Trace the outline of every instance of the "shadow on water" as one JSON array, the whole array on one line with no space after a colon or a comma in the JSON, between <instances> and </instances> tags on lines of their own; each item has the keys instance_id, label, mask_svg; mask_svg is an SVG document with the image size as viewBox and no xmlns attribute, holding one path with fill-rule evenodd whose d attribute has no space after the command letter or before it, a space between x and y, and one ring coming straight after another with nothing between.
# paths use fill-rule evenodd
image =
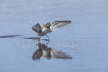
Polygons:
<instances>
[{"instance_id":1,"label":"shadow on water","mask_svg":"<svg viewBox=\"0 0 108 72\"><path fill-rule=\"evenodd\" d=\"M21 36L23 35L2 35L4 36L0 36L0 38L11 38Z\"/></svg>"}]
</instances>

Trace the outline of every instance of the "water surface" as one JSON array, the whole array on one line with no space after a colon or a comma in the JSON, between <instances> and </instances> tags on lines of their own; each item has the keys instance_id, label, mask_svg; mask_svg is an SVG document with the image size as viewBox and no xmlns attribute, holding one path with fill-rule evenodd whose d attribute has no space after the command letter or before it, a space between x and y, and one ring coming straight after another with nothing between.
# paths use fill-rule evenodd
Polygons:
<instances>
[{"instance_id":1,"label":"water surface","mask_svg":"<svg viewBox=\"0 0 108 72\"><path fill-rule=\"evenodd\" d=\"M55 0L29 0L31 1L23 0L1 0L0 3L0 36L5 35L14 34L19 35L23 35L28 37L33 36L37 36L31 29L32 25L38 22L41 24L43 24L50 21L68 19L74 21L69 25L63 28L57 30L49 35L51 40L49 44L48 45L56 49L62 50L67 53L71 55L73 58L72 60L58 60L54 59L50 60L43 58L39 61L32 61L32 57L31 59L33 53L36 49L35 44L33 40L28 40L17 38L4 39L0 39L0 72L37 72L35 71L41 72L45 71L46 72L93 72L107 72L108 70L108 56L107 58L108 50L108 30L107 25L108 27L108 20L107 22L108 16L108 1L106 0Z\"/></svg>"}]
</instances>

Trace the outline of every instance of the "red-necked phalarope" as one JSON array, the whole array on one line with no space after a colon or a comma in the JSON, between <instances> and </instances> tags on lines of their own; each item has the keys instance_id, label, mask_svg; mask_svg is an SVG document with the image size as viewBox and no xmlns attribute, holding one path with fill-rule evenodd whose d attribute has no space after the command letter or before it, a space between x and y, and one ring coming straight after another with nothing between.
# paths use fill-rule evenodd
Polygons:
<instances>
[{"instance_id":1,"label":"red-necked phalarope","mask_svg":"<svg viewBox=\"0 0 108 72\"><path fill-rule=\"evenodd\" d=\"M38 45L38 50L36 50L36 53L35 51L32 57L32 60L37 60L41 58L42 57L44 57L48 59L54 58L59 59L72 59L72 57L68 55L61 51L54 49L51 48L44 44L40 43L36 44Z\"/></svg>"},{"instance_id":2,"label":"red-necked phalarope","mask_svg":"<svg viewBox=\"0 0 108 72\"><path fill-rule=\"evenodd\" d=\"M38 22L37 24L32 26L32 30L36 32L36 34L37 32L39 36L43 36L48 34L49 33L53 31L57 28L59 28L71 23L71 21L69 20L60 20L62 21L57 21L49 22L45 24L43 24L42 28L41 26Z\"/></svg>"}]
</instances>

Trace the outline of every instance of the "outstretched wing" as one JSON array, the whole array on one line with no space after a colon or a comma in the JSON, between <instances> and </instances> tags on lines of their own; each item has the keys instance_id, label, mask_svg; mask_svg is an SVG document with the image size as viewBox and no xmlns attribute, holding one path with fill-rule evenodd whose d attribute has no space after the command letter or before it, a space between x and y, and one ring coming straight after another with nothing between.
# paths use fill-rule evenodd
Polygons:
<instances>
[{"instance_id":1,"label":"outstretched wing","mask_svg":"<svg viewBox=\"0 0 108 72\"><path fill-rule=\"evenodd\" d=\"M32 26L32 30L38 33L41 33L42 31L40 24L37 24Z\"/></svg>"},{"instance_id":2,"label":"outstretched wing","mask_svg":"<svg viewBox=\"0 0 108 72\"><path fill-rule=\"evenodd\" d=\"M62 59L72 59L72 57L61 51L60 51L53 49L51 50L51 54L53 58Z\"/></svg>"},{"instance_id":3,"label":"outstretched wing","mask_svg":"<svg viewBox=\"0 0 108 72\"><path fill-rule=\"evenodd\" d=\"M56 28L60 28L65 26L66 25L70 24L72 22L69 20L61 20L63 21L59 21L49 22L50 24L50 29L53 30Z\"/></svg>"}]
</instances>

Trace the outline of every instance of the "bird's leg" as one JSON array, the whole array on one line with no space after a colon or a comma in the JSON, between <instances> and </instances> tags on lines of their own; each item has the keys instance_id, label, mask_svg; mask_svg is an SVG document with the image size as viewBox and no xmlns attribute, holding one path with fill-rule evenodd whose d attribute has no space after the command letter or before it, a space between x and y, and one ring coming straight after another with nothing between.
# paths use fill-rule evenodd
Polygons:
<instances>
[{"instance_id":1,"label":"bird's leg","mask_svg":"<svg viewBox=\"0 0 108 72\"><path fill-rule=\"evenodd\" d=\"M46 39L47 43L45 44L48 44L50 40L49 36L47 35L45 36L49 39Z\"/></svg>"},{"instance_id":2,"label":"bird's leg","mask_svg":"<svg viewBox=\"0 0 108 72\"><path fill-rule=\"evenodd\" d=\"M50 43L49 42L50 41L48 36L46 35L45 35L47 38L40 39L40 42L42 40L47 42L46 44Z\"/></svg>"}]
</instances>

